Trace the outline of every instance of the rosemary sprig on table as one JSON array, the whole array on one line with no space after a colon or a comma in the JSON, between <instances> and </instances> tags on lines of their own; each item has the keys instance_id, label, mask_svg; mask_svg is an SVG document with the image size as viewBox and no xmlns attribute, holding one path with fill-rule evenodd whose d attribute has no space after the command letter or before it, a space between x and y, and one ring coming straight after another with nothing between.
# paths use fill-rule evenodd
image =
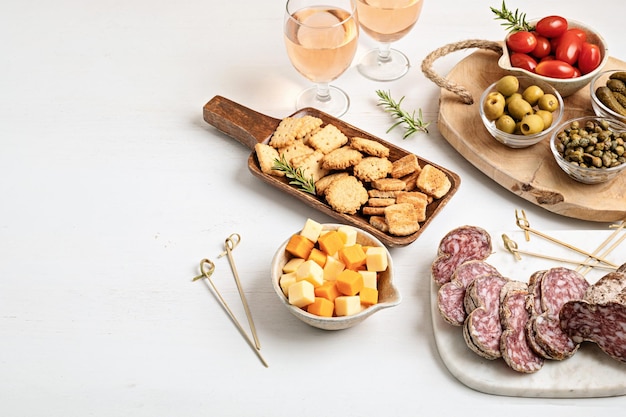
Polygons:
<instances>
[{"instance_id":1,"label":"rosemary sprig on table","mask_svg":"<svg viewBox=\"0 0 626 417\"><path fill-rule=\"evenodd\" d=\"M522 31L530 31L534 29L534 27L526 21L526 14L521 12L517 9L514 11L508 10L504 0L503 0L502 5L500 10L490 6L491 11L497 16L493 19L500 20L504 20L504 22L500 24L505 27L509 32Z\"/></svg>"},{"instance_id":2,"label":"rosemary sprig on table","mask_svg":"<svg viewBox=\"0 0 626 417\"><path fill-rule=\"evenodd\" d=\"M315 184L313 177L305 178L302 168L295 168L285 159L284 155L281 155L280 159L274 159L273 169L280 171L285 173L286 177L291 180L288 184L294 185L306 192L311 194L316 195L316 191Z\"/></svg>"},{"instance_id":3,"label":"rosemary sprig on table","mask_svg":"<svg viewBox=\"0 0 626 417\"><path fill-rule=\"evenodd\" d=\"M429 133L427 128L430 124L430 122L424 122L421 108L419 109L417 119L415 116L415 111L411 114L408 113L401 108L401 104L405 97L404 96L397 102L392 98L389 92L385 92L381 90L377 90L376 93L379 97L379 101L378 105L383 107L385 111L391 114L398 121L391 126L387 131L388 133L397 126L404 123L405 125L405 132L403 139L407 138L411 135L417 132Z\"/></svg>"}]
</instances>

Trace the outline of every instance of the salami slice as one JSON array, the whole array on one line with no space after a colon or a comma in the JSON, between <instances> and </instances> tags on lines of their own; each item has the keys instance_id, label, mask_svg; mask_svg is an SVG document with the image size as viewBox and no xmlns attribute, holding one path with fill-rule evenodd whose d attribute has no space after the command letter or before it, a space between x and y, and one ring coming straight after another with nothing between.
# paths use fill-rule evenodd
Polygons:
<instances>
[{"instance_id":1,"label":"salami slice","mask_svg":"<svg viewBox=\"0 0 626 417\"><path fill-rule=\"evenodd\" d=\"M467 287L465 297L472 300L464 303L467 305L476 305L477 307L469 313L464 323L463 328L464 339L469 348L479 355L487 359L496 359L501 357L500 342L502 331L500 320L500 293L502 288L508 281L508 279L499 275L490 275L477 278Z\"/></svg>"},{"instance_id":2,"label":"salami slice","mask_svg":"<svg viewBox=\"0 0 626 417\"><path fill-rule=\"evenodd\" d=\"M507 365L515 371L523 373L534 373L541 369L544 363L544 359L535 352L528 343L526 336L525 329L530 316L526 308L526 298L528 294L528 286L524 283L517 281L512 281L505 284L501 291L501 295L500 318L503 331L500 340L500 348L502 357Z\"/></svg>"},{"instance_id":3,"label":"salami slice","mask_svg":"<svg viewBox=\"0 0 626 417\"><path fill-rule=\"evenodd\" d=\"M440 242L436 259L432 263L431 270L433 278L438 285L442 285L449 281L457 267L463 263L470 260L484 260L491 254L492 248L491 237L486 230L479 227L466 225L452 230L445 235Z\"/></svg>"},{"instance_id":4,"label":"salami slice","mask_svg":"<svg viewBox=\"0 0 626 417\"><path fill-rule=\"evenodd\" d=\"M437 300L439 312L446 322L456 326L462 326L467 316L464 304L465 293L467 286L477 278L482 276L491 275L499 275L498 270L493 266L482 260L472 260L461 264L455 271L450 281L444 284L438 289Z\"/></svg>"},{"instance_id":5,"label":"salami slice","mask_svg":"<svg viewBox=\"0 0 626 417\"><path fill-rule=\"evenodd\" d=\"M561 267L557 267L544 272L539 281L540 304L541 314L532 314L527 326L527 335L530 345L537 349L537 353L547 359L562 360L572 356L580 346L561 329L559 315L562 306L569 301L582 300L589 285L582 275L575 271ZM533 301L532 305L537 306L537 300Z\"/></svg>"},{"instance_id":6,"label":"salami slice","mask_svg":"<svg viewBox=\"0 0 626 417\"><path fill-rule=\"evenodd\" d=\"M626 273L615 272L606 275L588 289L584 300L576 300L565 303L560 311L560 326L575 342L580 343L584 341L594 342L607 354L618 361L626 362Z\"/></svg>"}]
</instances>

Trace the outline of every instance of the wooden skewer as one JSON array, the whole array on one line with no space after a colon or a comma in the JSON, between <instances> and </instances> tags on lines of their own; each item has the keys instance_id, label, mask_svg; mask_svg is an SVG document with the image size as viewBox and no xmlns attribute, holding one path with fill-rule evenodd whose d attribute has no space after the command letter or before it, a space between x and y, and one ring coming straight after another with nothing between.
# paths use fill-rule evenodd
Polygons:
<instances>
[{"instance_id":1,"label":"wooden skewer","mask_svg":"<svg viewBox=\"0 0 626 417\"><path fill-rule=\"evenodd\" d=\"M595 254L601 251L606 245L612 241L619 232L623 229L625 223L623 220L620 224L615 227L615 231L598 247L594 253ZM609 249L602 254L603 257L605 257L626 238L626 234L623 234L617 242L612 245ZM590 270L588 268L583 274L584 274ZM579 267L577 270L581 269Z\"/></svg>"},{"instance_id":2,"label":"wooden skewer","mask_svg":"<svg viewBox=\"0 0 626 417\"><path fill-rule=\"evenodd\" d=\"M572 245L545 234L539 231L535 230L531 228L525 214L524 210L521 210L523 217L520 217L516 209L516 224L527 233L532 233L547 240L565 247L576 252L580 253L614 268L616 269L618 266L611 262L604 259L603 258L583 250Z\"/></svg>"}]
</instances>

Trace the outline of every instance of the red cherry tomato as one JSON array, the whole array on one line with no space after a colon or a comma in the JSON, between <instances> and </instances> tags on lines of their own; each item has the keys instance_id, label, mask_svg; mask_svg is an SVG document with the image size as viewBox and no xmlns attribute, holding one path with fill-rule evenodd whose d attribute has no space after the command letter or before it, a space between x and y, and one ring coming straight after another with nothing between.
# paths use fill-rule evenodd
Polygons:
<instances>
[{"instance_id":1,"label":"red cherry tomato","mask_svg":"<svg viewBox=\"0 0 626 417\"><path fill-rule=\"evenodd\" d=\"M576 28L572 28L567 30L567 32L571 32L577 35L582 41L583 42L587 41L587 34L582 29Z\"/></svg>"},{"instance_id":2,"label":"red cherry tomato","mask_svg":"<svg viewBox=\"0 0 626 417\"><path fill-rule=\"evenodd\" d=\"M522 53L514 53L510 55L510 61L512 66L517 68L521 68L531 72L535 72L535 68L537 67L537 62L530 56L526 54Z\"/></svg>"},{"instance_id":3,"label":"red cherry tomato","mask_svg":"<svg viewBox=\"0 0 626 417\"><path fill-rule=\"evenodd\" d=\"M577 62L582 46L583 42L577 33L571 30L569 30L560 37L558 44L555 51L555 55L556 59L566 62L571 65L573 65Z\"/></svg>"},{"instance_id":4,"label":"red cherry tomato","mask_svg":"<svg viewBox=\"0 0 626 417\"><path fill-rule=\"evenodd\" d=\"M549 55L541 59L541 62L546 61L553 60L555 59L554 55Z\"/></svg>"},{"instance_id":5,"label":"red cherry tomato","mask_svg":"<svg viewBox=\"0 0 626 417\"><path fill-rule=\"evenodd\" d=\"M597 45L586 42L585 41L582 45L580 53L578 59L578 68L582 74L586 74L592 71L598 67L600 63L602 58L600 49Z\"/></svg>"},{"instance_id":6,"label":"red cherry tomato","mask_svg":"<svg viewBox=\"0 0 626 417\"><path fill-rule=\"evenodd\" d=\"M537 42L536 46L532 52L532 56L538 59L541 59L549 55L551 51L551 48L549 39L543 36L535 34L535 37Z\"/></svg>"},{"instance_id":7,"label":"red cherry tomato","mask_svg":"<svg viewBox=\"0 0 626 417\"><path fill-rule=\"evenodd\" d=\"M561 35L566 31L568 27L568 23L566 19L560 16L547 16L538 21L535 28L536 32L540 35L548 38L552 38L557 37Z\"/></svg>"},{"instance_id":8,"label":"red cherry tomato","mask_svg":"<svg viewBox=\"0 0 626 417\"><path fill-rule=\"evenodd\" d=\"M569 78L573 78L576 74L576 70L573 66L566 62L555 59L556 60L549 60L538 63L535 71L536 73L547 77L563 79Z\"/></svg>"},{"instance_id":9,"label":"red cherry tomato","mask_svg":"<svg viewBox=\"0 0 626 417\"><path fill-rule=\"evenodd\" d=\"M513 33L506 38L506 43L510 50L514 52L525 53L529 53L533 51L537 44L537 40L533 34L527 31L519 31Z\"/></svg>"}]
</instances>

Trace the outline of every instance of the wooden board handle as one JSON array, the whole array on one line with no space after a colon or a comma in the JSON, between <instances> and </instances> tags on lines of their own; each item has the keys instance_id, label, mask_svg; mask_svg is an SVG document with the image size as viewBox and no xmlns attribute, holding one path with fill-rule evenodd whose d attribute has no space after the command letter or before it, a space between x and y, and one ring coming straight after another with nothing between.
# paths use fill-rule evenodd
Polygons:
<instances>
[{"instance_id":1,"label":"wooden board handle","mask_svg":"<svg viewBox=\"0 0 626 417\"><path fill-rule=\"evenodd\" d=\"M221 96L214 96L203 108L203 117L206 122L215 127L222 132L233 138L250 149L254 149L256 144L264 141L273 133L281 120L263 114L230 100Z\"/></svg>"}]
</instances>

